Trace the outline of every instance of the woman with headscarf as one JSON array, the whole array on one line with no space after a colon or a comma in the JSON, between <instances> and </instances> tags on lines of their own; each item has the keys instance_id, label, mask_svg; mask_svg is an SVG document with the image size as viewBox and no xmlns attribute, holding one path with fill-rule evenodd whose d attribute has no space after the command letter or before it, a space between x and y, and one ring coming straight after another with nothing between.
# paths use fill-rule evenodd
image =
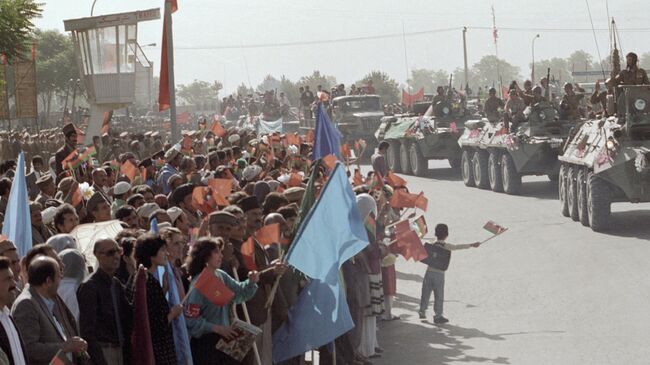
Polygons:
<instances>
[{"instance_id":1,"label":"woman with headscarf","mask_svg":"<svg viewBox=\"0 0 650 365\"><path fill-rule=\"evenodd\" d=\"M369 245L360 253L365 257L366 267L368 275L369 284L370 302L364 309L363 328L361 335L361 343L358 350L361 355L365 357L376 357L376 353L382 351L377 342L376 329L376 318L383 313L383 289L381 271L381 251L376 239L376 228L377 206L373 197L365 192L356 196L360 215L365 224L369 240Z\"/></svg>"},{"instance_id":2,"label":"woman with headscarf","mask_svg":"<svg viewBox=\"0 0 650 365\"><path fill-rule=\"evenodd\" d=\"M82 254L78 250L67 248L57 254L63 263L63 277L58 288L57 292L77 321L79 320L79 307L76 294L81 282L88 276L88 272L85 260Z\"/></svg>"},{"instance_id":3,"label":"woman with headscarf","mask_svg":"<svg viewBox=\"0 0 650 365\"><path fill-rule=\"evenodd\" d=\"M77 249L76 241L74 237L68 234L58 234L49 238L45 243L52 247L56 252L58 254L67 249Z\"/></svg>"}]
</instances>

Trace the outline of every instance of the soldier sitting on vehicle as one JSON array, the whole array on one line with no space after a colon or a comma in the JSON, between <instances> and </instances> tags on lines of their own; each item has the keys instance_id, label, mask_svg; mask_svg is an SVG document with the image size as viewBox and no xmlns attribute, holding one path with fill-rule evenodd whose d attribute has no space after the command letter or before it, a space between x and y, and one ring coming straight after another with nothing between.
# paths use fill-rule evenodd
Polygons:
<instances>
[{"instance_id":1,"label":"soldier sitting on vehicle","mask_svg":"<svg viewBox=\"0 0 650 365\"><path fill-rule=\"evenodd\" d=\"M491 123L495 123L499 117L499 109L504 107L505 105L502 99L498 98L496 95L496 89L493 87L489 89L489 97L485 100L484 110L486 117Z\"/></svg>"},{"instance_id":2,"label":"soldier sitting on vehicle","mask_svg":"<svg viewBox=\"0 0 650 365\"><path fill-rule=\"evenodd\" d=\"M560 118L568 120L576 120L580 119L581 115L579 107L580 101L584 96L584 94L574 92L572 83L566 83L564 86L565 95L563 97L560 103Z\"/></svg>"},{"instance_id":3,"label":"soldier sitting on vehicle","mask_svg":"<svg viewBox=\"0 0 650 365\"><path fill-rule=\"evenodd\" d=\"M607 89L606 91L600 91L600 82L596 81L594 93L590 96L590 101L595 110L597 106L601 107L596 112L596 114L600 114L604 117L612 116L616 114L616 106L615 102L614 93L613 80L610 78L605 81Z\"/></svg>"},{"instance_id":4,"label":"soldier sitting on vehicle","mask_svg":"<svg viewBox=\"0 0 650 365\"><path fill-rule=\"evenodd\" d=\"M506 127L512 132L516 132L519 124L525 121L524 111L526 107L525 103L519 96L515 89L509 89L509 98L504 107L505 112L505 116Z\"/></svg>"},{"instance_id":5,"label":"soldier sitting on vehicle","mask_svg":"<svg viewBox=\"0 0 650 365\"><path fill-rule=\"evenodd\" d=\"M436 92L437 94L433 97L432 101L432 105L435 107L439 102L443 102L447 100L447 97L444 92L444 88L442 86L438 86Z\"/></svg>"}]
</instances>

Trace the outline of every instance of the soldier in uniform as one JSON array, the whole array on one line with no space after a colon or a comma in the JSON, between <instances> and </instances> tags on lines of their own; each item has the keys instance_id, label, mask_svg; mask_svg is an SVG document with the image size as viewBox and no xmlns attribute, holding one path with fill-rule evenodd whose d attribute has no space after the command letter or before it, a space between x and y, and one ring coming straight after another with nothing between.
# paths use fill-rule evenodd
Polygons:
<instances>
[{"instance_id":1,"label":"soldier in uniform","mask_svg":"<svg viewBox=\"0 0 650 365\"><path fill-rule=\"evenodd\" d=\"M487 119L492 123L496 122L499 116L498 111L499 108L504 108L505 104L502 99L498 98L496 95L496 89L492 87L489 90L489 96L486 100L484 105L484 109Z\"/></svg>"},{"instance_id":2,"label":"soldier in uniform","mask_svg":"<svg viewBox=\"0 0 650 365\"><path fill-rule=\"evenodd\" d=\"M583 98L584 94L574 92L572 83L566 83L564 86L565 95L563 97L560 103L560 118L570 120L578 120L581 115L579 108L580 102Z\"/></svg>"},{"instance_id":3,"label":"soldier in uniform","mask_svg":"<svg viewBox=\"0 0 650 365\"><path fill-rule=\"evenodd\" d=\"M594 93L590 96L590 101L593 107L600 106L601 111L603 116L608 117L616 114L616 106L614 102L614 94L613 81L611 78L606 80L605 84L608 90L604 91L600 91L600 82L596 81Z\"/></svg>"},{"instance_id":4,"label":"soldier in uniform","mask_svg":"<svg viewBox=\"0 0 650 365\"><path fill-rule=\"evenodd\" d=\"M645 70L638 67L638 57L635 53L631 52L626 55L627 67L618 74L615 78L615 85L646 85L650 84L647 74Z\"/></svg>"},{"instance_id":5,"label":"soldier in uniform","mask_svg":"<svg viewBox=\"0 0 650 365\"><path fill-rule=\"evenodd\" d=\"M437 94L433 97L432 104L434 108L438 103L443 102L446 100L447 100L447 98L444 92L444 88L442 86L438 86L436 92Z\"/></svg>"},{"instance_id":6,"label":"soldier in uniform","mask_svg":"<svg viewBox=\"0 0 650 365\"><path fill-rule=\"evenodd\" d=\"M509 98L504 107L506 119L508 123L508 127L510 131L515 132L519 124L525 120L524 111L526 107L525 103L522 98L521 99L515 89L509 89Z\"/></svg>"},{"instance_id":7,"label":"soldier in uniform","mask_svg":"<svg viewBox=\"0 0 650 365\"><path fill-rule=\"evenodd\" d=\"M65 142L64 146L60 148L57 152L55 156L55 170L57 178L57 183L62 179L61 174L64 170L62 164L63 160L71 154L76 148L77 139L77 135L76 128L71 124L66 124L63 128L63 134L65 138ZM80 174L82 172L78 169Z\"/></svg>"}]
</instances>

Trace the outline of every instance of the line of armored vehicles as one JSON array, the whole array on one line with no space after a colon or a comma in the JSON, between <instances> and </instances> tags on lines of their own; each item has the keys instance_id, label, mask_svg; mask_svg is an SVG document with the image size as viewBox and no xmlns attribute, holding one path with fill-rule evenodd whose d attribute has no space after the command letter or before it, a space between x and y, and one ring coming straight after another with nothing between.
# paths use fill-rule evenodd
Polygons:
<instances>
[{"instance_id":1,"label":"line of armored vehicles","mask_svg":"<svg viewBox=\"0 0 650 365\"><path fill-rule=\"evenodd\" d=\"M396 172L426 177L429 159L447 159L452 168L459 168L465 186L518 195L522 185L522 177L529 175L546 175L550 181L557 182L562 214L598 232L606 230L609 226L612 202L650 202L650 85L636 86L619 86L616 91L617 114L590 119L565 120L560 118L554 105L544 99L527 107L520 122L514 124L504 117L488 120L468 103L467 107L460 109L448 101L416 105L412 114L384 117L375 135L377 141L388 141L387 161L390 169Z\"/></svg>"}]
</instances>

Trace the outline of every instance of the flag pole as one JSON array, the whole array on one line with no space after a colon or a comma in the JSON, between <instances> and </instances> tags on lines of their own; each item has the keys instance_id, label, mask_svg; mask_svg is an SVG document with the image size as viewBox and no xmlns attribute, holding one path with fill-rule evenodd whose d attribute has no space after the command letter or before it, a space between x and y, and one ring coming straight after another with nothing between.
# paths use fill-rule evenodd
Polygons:
<instances>
[{"instance_id":1,"label":"flag pole","mask_svg":"<svg viewBox=\"0 0 650 365\"><path fill-rule=\"evenodd\" d=\"M482 244L500 235L508 230L508 228L505 228L504 230L496 234L495 234L488 238L480 242L480 244Z\"/></svg>"},{"instance_id":2,"label":"flag pole","mask_svg":"<svg viewBox=\"0 0 650 365\"><path fill-rule=\"evenodd\" d=\"M253 348L255 359L257 365L261 365L261 361L259 353L256 342L253 342ZM246 303L247 302L243 302L241 303L245 318L245 319L248 324L252 324L250 318ZM240 281L238 273L236 269L233 269L233 273L235 280ZM236 316L236 312L235 310L235 314Z\"/></svg>"},{"instance_id":3,"label":"flag pole","mask_svg":"<svg viewBox=\"0 0 650 365\"><path fill-rule=\"evenodd\" d=\"M176 117L175 85L174 68L173 45L172 18L172 5L171 1L165 1L164 19L166 44L166 54L168 78L169 97L170 107L169 109L170 113L170 120L172 137L171 141L176 141L180 140Z\"/></svg>"}]
</instances>

